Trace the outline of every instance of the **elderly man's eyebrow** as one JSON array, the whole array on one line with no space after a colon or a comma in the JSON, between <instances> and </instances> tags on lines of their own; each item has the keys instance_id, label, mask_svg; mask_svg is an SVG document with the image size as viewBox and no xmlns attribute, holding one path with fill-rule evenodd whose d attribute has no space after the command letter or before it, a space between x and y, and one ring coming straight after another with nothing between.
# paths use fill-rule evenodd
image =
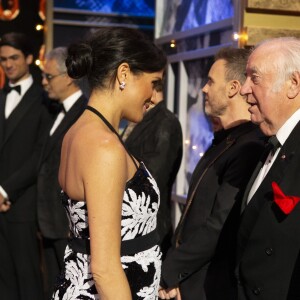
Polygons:
<instances>
[{"instance_id":1,"label":"elderly man's eyebrow","mask_svg":"<svg viewBox=\"0 0 300 300\"><path fill-rule=\"evenodd\" d=\"M252 73L256 73L260 74L262 72L259 70L260 69L255 66L254 66L251 68L250 69Z\"/></svg>"},{"instance_id":2,"label":"elderly man's eyebrow","mask_svg":"<svg viewBox=\"0 0 300 300\"><path fill-rule=\"evenodd\" d=\"M257 67L255 66L251 67L250 67L246 69L245 76L247 76L247 75L256 73L259 74L261 73Z\"/></svg>"}]
</instances>

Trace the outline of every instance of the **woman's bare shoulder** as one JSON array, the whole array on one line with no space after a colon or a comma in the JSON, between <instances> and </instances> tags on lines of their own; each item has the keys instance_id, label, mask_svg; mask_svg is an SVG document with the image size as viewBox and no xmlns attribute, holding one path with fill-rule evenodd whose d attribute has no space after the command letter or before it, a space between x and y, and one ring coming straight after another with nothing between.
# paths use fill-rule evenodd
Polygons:
<instances>
[{"instance_id":1,"label":"woman's bare shoulder","mask_svg":"<svg viewBox=\"0 0 300 300\"><path fill-rule=\"evenodd\" d=\"M87 160L91 160L92 158L98 161L108 160L115 159L125 159L126 155L126 152L118 137L112 132L107 130L101 126L95 126L95 124L88 124L76 129L74 136L73 145L79 155Z\"/></svg>"}]
</instances>

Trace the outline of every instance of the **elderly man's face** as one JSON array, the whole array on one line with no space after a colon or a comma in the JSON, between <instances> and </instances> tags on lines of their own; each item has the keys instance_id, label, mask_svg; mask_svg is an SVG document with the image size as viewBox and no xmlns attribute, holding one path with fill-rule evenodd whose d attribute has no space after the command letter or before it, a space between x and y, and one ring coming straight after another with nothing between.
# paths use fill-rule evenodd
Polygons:
<instances>
[{"instance_id":1,"label":"elderly man's face","mask_svg":"<svg viewBox=\"0 0 300 300\"><path fill-rule=\"evenodd\" d=\"M62 101L67 98L68 94L68 85L70 84L70 80L67 75L66 72L60 72L59 69L57 62L55 59L49 59L51 60L46 60L46 62L44 68L43 78L42 83L46 92L48 93L49 98L55 100Z\"/></svg>"},{"instance_id":2,"label":"elderly man's face","mask_svg":"<svg viewBox=\"0 0 300 300\"><path fill-rule=\"evenodd\" d=\"M247 78L241 90L241 94L247 96L247 102L251 105L249 111L251 114L251 121L259 125L263 133L269 136L275 134L285 121L285 110L288 108L285 102L286 88L286 84L284 83L276 90L273 88L278 76L276 67L271 63L276 58L274 54L266 51L267 50L258 48L250 56L247 64L246 71Z\"/></svg>"}]
</instances>

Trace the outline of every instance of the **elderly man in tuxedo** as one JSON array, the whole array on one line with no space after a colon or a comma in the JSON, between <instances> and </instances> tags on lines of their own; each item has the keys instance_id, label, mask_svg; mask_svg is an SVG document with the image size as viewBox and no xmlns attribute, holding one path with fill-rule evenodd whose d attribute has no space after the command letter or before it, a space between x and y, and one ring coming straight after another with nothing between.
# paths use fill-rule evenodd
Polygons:
<instances>
[{"instance_id":1,"label":"elderly man in tuxedo","mask_svg":"<svg viewBox=\"0 0 300 300\"><path fill-rule=\"evenodd\" d=\"M60 110L46 136L41 156L39 160L37 183L37 200L38 223L42 238L43 251L45 260L46 299L50 299L52 293L52 289L56 280L56 276L60 273L63 266L63 259L69 231L68 220L59 196L61 190L58 180L58 173L60 161L61 147L64 135L69 128L78 118L85 108L87 101L80 88L78 82L68 76L65 61L67 57L67 49L64 47L58 47L50 51L46 56L42 83L50 99L58 104Z\"/></svg>"},{"instance_id":2,"label":"elderly man in tuxedo","mask_svg":"<svg viewBox=\"0 0 300 300\"><path fill-rule=\"evenodd\" d=\"M223 277L218 274L223 271L221 266L216 272L210 272L210 280L206 283L207 271L212 261L216 258L219 240L225 223L234 203L240 203L243 192L263 149L263 143L260 136L258 127L250 122L250 114L248 110L250 106L240 94L241 87L245 80L245 68L249 52L244 49L224 48L215 57L215 63L211 66L208 76L208 81L202 90L205 94L205 111L210 117L218 118L224 130L221 134L221 139L212 144L195 168L192 176L187 199L187 203L175 233L174 243L162 265L162 279L161 284L165 289L160 290L160 297L164 300L176 295L178 285L182 300L206 300L206 292L205 285L210 285L209 290L217 291L222 300L232 300L233 291L231 289L233 282L225 272ZM231 241L227 240L218 252L223 256L228 257L228 263L233 267L235 263L229 262L230 252L227 248ZM214 288L215 283L221 284L228 290L222 289Z\"/></svg>"},{"instance_id":3,"label":"elderly man in tuxedo","mask_svg":"<svg viewBox=\"0 0 300 300\"><path fill-rule=\"evenodd\" d=\"M236 273L238 285L238 299L285 300L300 299L300 207L299 203L300 197L299 172L300 168L300 55L300 39L289 37L285 38L277 38L265 41L255 47L249 58L246 69L247 79L240 92L247 97L247 101L250 105L251 120L260 126L261 130L267 135L271 137L268 149L254 173L248 185L243 199L242 210L242 216L238 236L237 261Z\"/></svg>"},{"instance_id":4,"label":"elderly man in tuxedo","mask_svg":"<svg viewBox=\"0 0 300 300\"><path fill-rule=\"evenodd\" d=\"M33 60L32 49L26 36L20 33L9 33L1 37L0 46L0 62L9 83L0 93L0 267L0 287L1 299L18 300L42 299L42 285L40 269L40 254L37 236L36 215L36 173L27 170L34 170L35 166L30 158L40 153L41 138L46 132L51 120L46 108L43 104L43 90L41 86L35 83L29 71L29 66Z\"/></svg>"}]
</instances>

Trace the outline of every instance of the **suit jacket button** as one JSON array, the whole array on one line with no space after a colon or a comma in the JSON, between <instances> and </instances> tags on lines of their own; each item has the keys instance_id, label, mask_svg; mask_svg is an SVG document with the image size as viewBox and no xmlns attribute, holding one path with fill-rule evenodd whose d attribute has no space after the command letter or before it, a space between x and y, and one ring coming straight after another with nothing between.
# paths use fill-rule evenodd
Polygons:
<instances>
[{"instance_id":1,"label":"suit jacket button","mask_svg":"<svg viewBox=\"0 0 300 300\"><path fill-rule=\"evenodd\" d=\"M255 295L259 295L261 292L261 290L258 286L256 289L255 287L252 291Z\"/></svg>"},{"instance_id":2,"label":"suit jacket button","mask_svg":"<svg viewBox=\"0 0 300 300\"><path fill-rule=\"evenodd\" d=\"M266 247L265 252L268 256L272 255L273 251L273 249L271 248L267 248Z\"/></svg>"},{"instance_id":3,"label":"suit jacket button","mask_svg":"<svg viewBox=\"0 0 300 300\"><path fill-rule=\"evenodd\" d=\"M179 273L178 275L178 279L181 280L185 278L187 275L188 277L188 273L186 272L182 273Z\"/></svg>"}]
</instances>

